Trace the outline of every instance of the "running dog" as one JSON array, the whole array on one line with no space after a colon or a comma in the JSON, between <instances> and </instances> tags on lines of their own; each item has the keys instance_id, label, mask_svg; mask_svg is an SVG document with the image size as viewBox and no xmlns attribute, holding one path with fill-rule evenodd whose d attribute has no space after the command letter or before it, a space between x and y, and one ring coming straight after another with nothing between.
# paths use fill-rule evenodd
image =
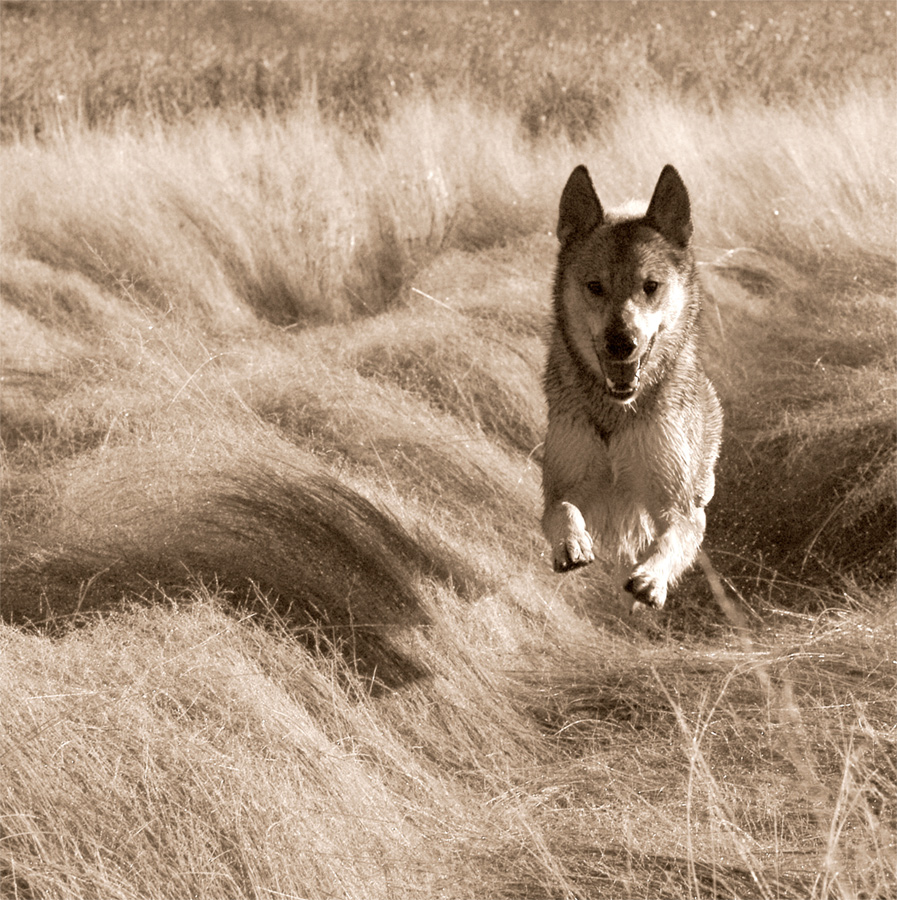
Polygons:
<instances>
[{"instance_id":1,"label":"running dog","mask_svg":"<svg viewBox=\"0 0 897 900\"><path fill-rule=\"evenodd\" d=\"M616 561L622 586L634 597L634 606L663 607L669 586L693 563L700 549L706 525L705 507L714 494L714 470L721 442L723 410L702 365L702 291L691 246L693 226L688 192L675 167L665 166L646 209L604 212L586 167L574 168L561 197L557 233L560 246L554 284L554 304L544 385L549 409L543 468L543 531L551 547L555 571L566 571L594 562L596 550Z\"/></svg>"}]
</instances>

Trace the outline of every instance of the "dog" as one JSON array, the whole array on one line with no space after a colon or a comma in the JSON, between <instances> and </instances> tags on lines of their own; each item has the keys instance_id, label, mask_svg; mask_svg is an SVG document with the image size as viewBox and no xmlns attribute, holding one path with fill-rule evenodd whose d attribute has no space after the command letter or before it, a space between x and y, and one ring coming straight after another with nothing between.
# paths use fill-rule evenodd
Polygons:
<instances>
[{"instance_id":1,"label":"dog","mask_svg":"<svg viewBox=\"0 0 897 900\"><path fill-rule=\"evenodd\" d=\"M714 494L714 472L722 436L722 408L702 363L704 295L698 279L691 241L693 230L689 194L677 170L669 164L662 171L647 207L605 213L585 165L573 169L561 196L557 234L560 245L553 292L553 312L544 382L549 414L543 461L543 532L550 545L555 571L568 571L594 562L597 547L617 564L618 580L636 607L663 608L670 585L696 560L706 528L705 507Z\"/></svg>"}]
</instances>

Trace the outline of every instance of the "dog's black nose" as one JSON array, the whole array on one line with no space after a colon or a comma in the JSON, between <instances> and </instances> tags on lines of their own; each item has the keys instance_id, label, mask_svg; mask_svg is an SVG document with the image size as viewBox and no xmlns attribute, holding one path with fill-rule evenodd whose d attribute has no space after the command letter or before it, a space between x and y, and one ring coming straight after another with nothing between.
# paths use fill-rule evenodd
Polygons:
<instances>
[{"instance_id":1,"label":"dog's black nose","mask_svg":"<svg viewBox=\"0 0 897 900\"><path fill-rule=\"evenodd\" d=\"M629 334L616 330L609 330L605 335L605 344L608 355L613 359L620 360L628 359L637 350L637 343Z\"/></svg>"}]
</instances>

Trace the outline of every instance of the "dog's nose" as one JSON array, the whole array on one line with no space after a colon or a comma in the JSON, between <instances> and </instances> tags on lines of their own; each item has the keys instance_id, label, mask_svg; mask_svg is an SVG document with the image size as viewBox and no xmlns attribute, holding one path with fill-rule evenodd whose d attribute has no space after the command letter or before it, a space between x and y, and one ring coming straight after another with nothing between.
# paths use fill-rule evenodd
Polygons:
<instances>
[{"instance_id":1,"label":"dog's nose","mask_svg":"<svg viewBox=\"0 0 897 900\"><path fill-rule=\"evenodd\" d=\"M612 359L619 360L625 360L632 356L638 347L637 342L627 333L616 330L609 330L605 335L605 344L608 354Z\"/></svg>"}]
</instances>

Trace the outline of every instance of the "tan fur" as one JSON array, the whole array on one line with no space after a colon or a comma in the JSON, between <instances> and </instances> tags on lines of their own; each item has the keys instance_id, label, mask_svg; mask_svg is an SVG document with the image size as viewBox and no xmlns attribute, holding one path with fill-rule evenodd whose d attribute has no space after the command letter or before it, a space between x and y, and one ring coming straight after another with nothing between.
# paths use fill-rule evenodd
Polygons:
<instances>
[{"instance_id":1,"label":"tan fur","mask_svg":"<svg viewBox=\"0 0 897 900\"><path fill-rule=\"evenodd\" d=\"M696 559L706 524L704 508L714 493L714 469L721 438L722 415L718 400L700 360L702 295L690 246L692 228L688 195L676 170L665 167L647 209L605 215L584 166L573 171L561 200L558 234L561 243L554 292L554 318L545 377L549 414L543 470L543 530L551 546L555 569L562 571L591 563L599 554L617 561L625 587L638 603L661 608L669 586Z\"/></svg>"}]
</instances>

